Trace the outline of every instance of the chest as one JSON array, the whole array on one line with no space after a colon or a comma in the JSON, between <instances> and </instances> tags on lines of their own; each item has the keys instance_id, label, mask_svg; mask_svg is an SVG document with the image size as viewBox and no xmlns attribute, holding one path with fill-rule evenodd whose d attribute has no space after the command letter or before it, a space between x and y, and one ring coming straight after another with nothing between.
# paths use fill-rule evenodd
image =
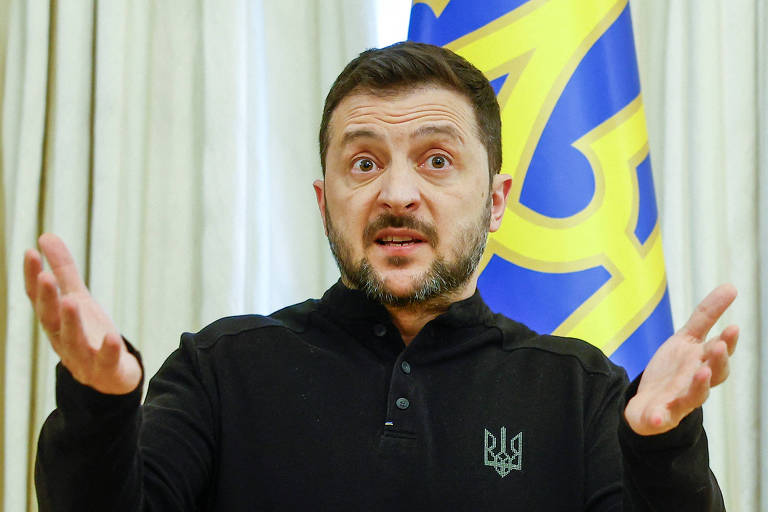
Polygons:
<instances>
[{"instance_id":1,"label":"chest","mask_svg":"<svg viewBox=\"0 0 768 512\"><path fill-rule=\"evenodd\" d=\"M438 503L451 504L452 510L505 510L512 504L528 504L520 510L570 510L570 504L582 502L586 412L582 383L567 372L537 368L533 362L514 357L478 354L429 362L409 358L406 351L390 361L358 354L346 358L326 351L288 351L269 361L245 356L222 375L219 384L221 414L218 474L219 496L223 501L245 489L264 510L324 509L347 510L420 509Z\"/></svg>"}]
</instances>

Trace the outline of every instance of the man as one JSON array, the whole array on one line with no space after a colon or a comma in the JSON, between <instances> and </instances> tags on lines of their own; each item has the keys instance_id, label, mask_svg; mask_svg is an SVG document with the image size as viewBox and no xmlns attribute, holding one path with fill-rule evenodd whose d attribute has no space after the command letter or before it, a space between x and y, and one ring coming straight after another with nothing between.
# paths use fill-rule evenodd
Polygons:
<instances>
[{"instance_id":1,"label":"man","mask_svg":"<svg viewBox=\"0 0 768 512\"><path fill-rule=\"evenodd\" d=\"M640 380L627 387L626 374L585 342L538 335L512 320L491 313L476 291L477 267L487 235L501 224L512 178L501 174L500 115L491 87L479 71L450 51L427 45L406 43L364 52L343 70L327 97L319 136L324 179L314 183L319 208L342 279L319 300L310 300L269 315L225 318L192 335L188 332L150 384L144 407L139 405L143 375L139 357L87 292L63 243L53 235L42 235L39 244L54 273L43 272L40 254L31 249L24 258L27 292L61 362L57 375L58 407L41 431L36 478L41 510L625 510L723 510L722 499L710 470L699 408L711 387L725 380L739 330L733 325L705 344L706 333L735 297L733 286L721 286L703 301L684 328L662 345Z\"/></svg>"}]
</instances>

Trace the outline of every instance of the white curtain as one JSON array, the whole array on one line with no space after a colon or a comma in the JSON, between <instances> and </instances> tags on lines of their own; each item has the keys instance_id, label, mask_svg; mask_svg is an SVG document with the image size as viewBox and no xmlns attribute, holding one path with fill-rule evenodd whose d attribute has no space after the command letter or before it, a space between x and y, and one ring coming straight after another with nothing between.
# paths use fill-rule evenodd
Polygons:
<instances>
[{"instance_id":1,"label":"white curtain","mask_svg":"<svg viewBox=\"0 0 768 512\"><path fill-rule=\"evenodd\" d=\"M375 41L373 0L198 0L192 1L0 0L0 166L0 377L4 385L0 398L1 503L6 511L35 510L30 472L39 424L53 407L53 369L56 359L36 328L22 288L21 256L41 231L54 231L66 238L92 289L124 332L142 351L149 375L176 345L180 331L197 329L221 315L267 311L319 294L336 276L317 215L310 181L320 175L316 149L316 130L324 93L345 62ZM768 333L768 200L768 6L764 0L631 0L674 318L679 327L698 300L718 282L733 281L741 294L724 323L739 322L743 332L728 382L714 391L704 410L713 466L731 511L768 511Z\"/></svg>"},{"instance_id":2,"label":"white curtain","mask_svg":"<svg viewBox=\"0 0 768 512\"><path fill-rule=\"evenodd\" d=\"M719 327L738 322L743 329L727 383L713 391L705 407L705 424L710 442L711 465L723 489L729 511L768 511L768 350L765 345L768 335L768 260L768 37L768 11L765 0L635 0L631 3L648 126L674 320L679 328L700 298L718 283L731 281L739 288L739 297Z\"/></svg>"},{"instance_id":3,"label":"white curtain","mask_svg":"<svg viewBox=\"0 0 768 512\"><path fill-rule=\"evenodd\" d=\"M320 174L316 134L325 93L345 62L376 41L375 10L370 0L215 0L177 1L5 0L0 13L5 58L2 103L2 209L0 318L3 388L1 425L4 511L35 510L31 476L36 439L41 423L54 406L54 366L57 359L36 327L24 294L21 264L23 253L43 230L56 232L67 241L94 295L111 314L125 336L141 349L149 376L177 345L180 331L197 329L223 315L269 311L320 294L337 276L324 238L311 184Z\"/></svg>"}]
</instances>

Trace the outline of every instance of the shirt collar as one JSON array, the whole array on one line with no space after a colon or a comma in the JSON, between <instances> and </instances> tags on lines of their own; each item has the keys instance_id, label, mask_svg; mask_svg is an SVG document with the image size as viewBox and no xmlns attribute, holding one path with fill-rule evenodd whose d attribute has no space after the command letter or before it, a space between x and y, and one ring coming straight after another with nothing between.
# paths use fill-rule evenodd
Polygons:
<instances>
[{"instance_id":1,"label":"shirt collar","mask_svg":"<svg viewBox=\"0 0 768 512\"><path fill-rule=\"evenodd\" d=\"M448 347L468 340L476 329L483 330L494 323L494 315L485 303L477 290L471 297L451 304L448 310L429 322L425 326L411 345L418 341L418 345ZM328 312L353 331L357 331L359 335L367 336L371 324L380 323L385 324L394 330L389 313L383 305L370 299L360 290L347 288L339 279L323 296L320 302Z\"/></svg>"}]
</instances>

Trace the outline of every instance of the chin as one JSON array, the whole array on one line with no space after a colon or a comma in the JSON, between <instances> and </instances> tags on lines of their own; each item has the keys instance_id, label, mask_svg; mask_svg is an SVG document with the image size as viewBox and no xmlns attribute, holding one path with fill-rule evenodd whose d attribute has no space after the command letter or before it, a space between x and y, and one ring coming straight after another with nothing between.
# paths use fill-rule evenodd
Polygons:
<instances>
[{"instance_id":1,"label":"chin","mask_svg":"<svg viewBox=\"0 0 768 512\"><path fill-rule=\"evenodd\" d=\"M385 289L394 296L403 297L409 296L413 294L423 277L424 272L420 272L396 270L379 273L384 289Z\"/></svg>"}]
</instances>

